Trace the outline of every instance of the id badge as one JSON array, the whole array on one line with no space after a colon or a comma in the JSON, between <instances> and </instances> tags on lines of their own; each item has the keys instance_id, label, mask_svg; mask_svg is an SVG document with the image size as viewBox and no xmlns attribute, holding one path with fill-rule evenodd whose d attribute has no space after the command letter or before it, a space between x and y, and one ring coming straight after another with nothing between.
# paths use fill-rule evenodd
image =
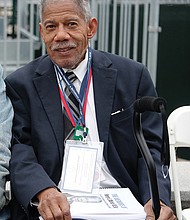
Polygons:
<instances>
[{"instance_id":1,"label":"id badge","mask_svg":"<svg viewBox=\"0 0 190 220\"><path fill-rule=\"evenodd\" d=\"M100 182L101 168L103 152L103 142L90 142L84 143L80 141L68 140L66 141L64 158L62 172L62 176L61 180L59 184L61 191L68 192L73 191L81 193L82 192L87 193L91 193L95 190L99 189Z\"/></svg>"}]
</instances>

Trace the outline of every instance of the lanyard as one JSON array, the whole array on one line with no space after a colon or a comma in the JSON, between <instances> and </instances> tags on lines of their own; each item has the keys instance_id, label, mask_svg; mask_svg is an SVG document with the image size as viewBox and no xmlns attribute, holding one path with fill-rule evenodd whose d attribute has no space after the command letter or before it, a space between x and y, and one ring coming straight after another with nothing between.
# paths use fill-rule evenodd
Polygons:
<instances>
[{"instance_id":1,"label":"lanyard","mask_svg":"<svg viewBox=\"0 0 190 220\"><path fill-rule=\"evenodd\" d=\"M62 68L59 68L56 64L55 66L55 70L58 77L59 83L59 89L61 100L65 108L69 118L73 126L76 127L77 125L81 125L85 126L85 119L86 109L88 98L88 94L92 76L92 71L91 64L92 54L90 49L89 47L88 54L88 59L87 70L82 82L80 90L80 92L78 93L74 85L69 80L65 75L65 74ZM77 122L73 114L72 110L69 105L64 91L63 87L61 83L61 80L63 80L70 91L74 96L78 102L79 104L79 118Z\"/></svg>"}]
</instances>

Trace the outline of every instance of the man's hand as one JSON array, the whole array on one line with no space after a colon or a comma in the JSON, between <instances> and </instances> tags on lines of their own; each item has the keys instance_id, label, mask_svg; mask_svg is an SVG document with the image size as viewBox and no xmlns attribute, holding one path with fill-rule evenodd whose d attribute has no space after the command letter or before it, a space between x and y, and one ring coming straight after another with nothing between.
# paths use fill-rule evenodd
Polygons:
<instances>
[{"instance_id":1,"label":"man's hand","mask_svg":"<svg viewBox=\"0 0 190 220\"><path fill-rule=\"evenodd\" d=\"M160 203L161 208L160 211L160 215L158 219L159 220L177 220L177 219L172 210L172 209L161 202ZM146 213L146 220L155 220L154 211L153 213L152 204L152 200L150 200L145 204L144 209Z\"/></svg>"},{"instance_id":2,"label":"man's hand","mask_svg":"<svg viewBox=\"0 0 190 220\"><path fill-rule=\"evenodd\" d=\"M70 212L70 206L66 198L63 193L59 192L56 188L48 188L38 193L37 197L39 201L38 210L40 214L44 220L72 220Z\"/></svg>"}]
</instances>

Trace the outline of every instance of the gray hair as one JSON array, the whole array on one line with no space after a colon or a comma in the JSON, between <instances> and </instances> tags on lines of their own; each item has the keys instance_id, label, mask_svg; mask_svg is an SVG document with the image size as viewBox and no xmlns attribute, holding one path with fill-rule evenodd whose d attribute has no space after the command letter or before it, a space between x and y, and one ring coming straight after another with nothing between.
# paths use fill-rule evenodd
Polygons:
<instances>
[{"instance_id":1,"label":"gray hair","mask_svg":"<svg viewBox=\"0 0 190 220\"><path fill-rule=\"evenodd\" d=\"M84 17L85 21L88 21L92 16L89 0L71 0L69 1L73 1L78 7L81 13ZM61 0L40 0L40 4L39 8L40 14L40 18L42 21L43 15L43 14L45 7L49 4L55 3L59 1L63 1Z\"/></svg>"}]
</instances>

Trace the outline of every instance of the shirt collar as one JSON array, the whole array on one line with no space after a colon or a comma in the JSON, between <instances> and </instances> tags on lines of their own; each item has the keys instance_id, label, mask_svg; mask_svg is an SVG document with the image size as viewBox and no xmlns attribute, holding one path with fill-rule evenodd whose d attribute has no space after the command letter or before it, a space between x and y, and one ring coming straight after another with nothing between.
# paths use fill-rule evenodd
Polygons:
<instances>
[{"instance_id":1,"label":"shirt collar","mask_svg":"<svg viewBox=\"0 0 190 220\"><path fill-rule=\"evenodd\" d=\"M85 55L85 59L77 66L77 68L71 70L63 68L64 72L70 71L74 72L77 77L78 78L80 82L82 82L87 70L88 56L88 48Z\"/></svg>"}]
</instances>

